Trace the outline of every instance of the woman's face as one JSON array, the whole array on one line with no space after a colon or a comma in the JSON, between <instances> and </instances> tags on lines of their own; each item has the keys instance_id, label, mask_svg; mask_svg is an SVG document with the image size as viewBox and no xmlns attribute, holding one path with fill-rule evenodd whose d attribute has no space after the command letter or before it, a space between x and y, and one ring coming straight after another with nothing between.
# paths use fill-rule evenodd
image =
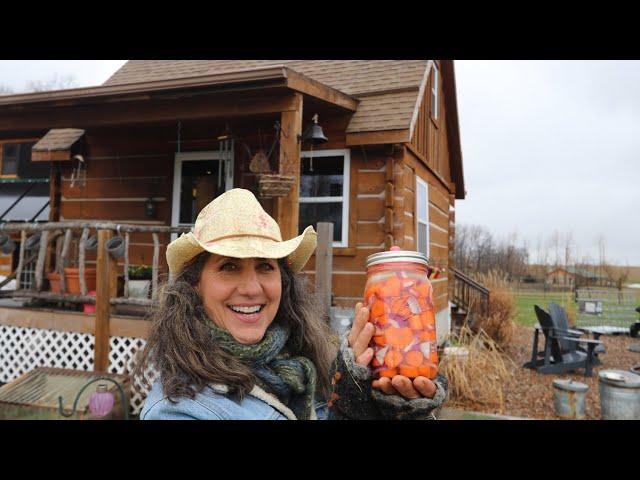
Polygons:
<instances>
[{"instance_id":1,"label":"woman's face","mask_svg":"<svg viewBox=\"0 0 640 480\"><path fill-rule=\"evenodd\" d=\"M277 260L252 258L242 259L227 257L211 254L205 264L198 283L196 287L202 299L205 310L214 323L228 332L241 344L251 344L259 342L263 337L267 328L273 322L279 307L282 289L280 269Z\"/></svg>"}]
</instances>

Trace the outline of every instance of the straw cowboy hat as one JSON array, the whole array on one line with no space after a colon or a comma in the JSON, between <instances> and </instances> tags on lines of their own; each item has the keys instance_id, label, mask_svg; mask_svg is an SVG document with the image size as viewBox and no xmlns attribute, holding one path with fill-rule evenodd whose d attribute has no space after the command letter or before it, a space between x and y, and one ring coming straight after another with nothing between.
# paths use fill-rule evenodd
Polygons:
<instances>
[{"instance_id":1,"label":"straw cowboy hat","mask_svg":"<svg viewBox=\"0 0 640 480\"><path fill-rule=\"evenodd\" d=\"M238 258L266 258L277 259L286 257L289 265L294 272L299 272L314 252L317 242L317 234L312 226L308 226L301 235L286 241L282 240L280 229L275 220L266 213L251 191L237 188L228 191L219 196L202 209L198 215L192 232L184 234L169 244L166 251L166 257L171 275L175 275L181 271L185 264L201 252L206 251L224 256Z\"/></svg>"}]
</instances>

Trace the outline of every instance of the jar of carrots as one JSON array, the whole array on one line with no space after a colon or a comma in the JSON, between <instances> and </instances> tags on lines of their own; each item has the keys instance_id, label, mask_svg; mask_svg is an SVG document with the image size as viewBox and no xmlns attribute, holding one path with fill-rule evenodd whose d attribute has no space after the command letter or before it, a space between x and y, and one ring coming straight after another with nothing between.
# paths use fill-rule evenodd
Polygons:
<instances>
[{"instance_id":1,"label":"jar of carrots","mask_svg":"<svg viewBox=\"0 0 640 480\"><path fill-rule=\"evenodd\" d=\"M366 261L367 279L365 290L365 305L370 309L369 320L377 327L370 346L375 350L372 362L374 378L402 375L411 378L423 376L433 379L437 374L438 363L432 286L428 278L428 265L426 257L419 252L402 250L398 247L392 247L390 251L378 253L369 256Z\"/></svg>"}]
</instances>

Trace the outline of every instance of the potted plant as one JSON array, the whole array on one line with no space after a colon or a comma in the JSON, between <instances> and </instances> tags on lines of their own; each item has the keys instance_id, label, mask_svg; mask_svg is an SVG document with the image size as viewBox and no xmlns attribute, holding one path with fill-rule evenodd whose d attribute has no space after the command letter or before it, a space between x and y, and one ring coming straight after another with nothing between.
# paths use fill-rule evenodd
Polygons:
<instances>
[{"instance_id":1,"label":"potted plant","mask_svg":"<svg viewBox=\"0 0 640 480\"><path fill-rule=\"evenodd\" d=\"M152 275L152 267L145 265L131 265L128 270L129 282L129 297L136 298L149 298Z\"/></svg>"}]
</instances>

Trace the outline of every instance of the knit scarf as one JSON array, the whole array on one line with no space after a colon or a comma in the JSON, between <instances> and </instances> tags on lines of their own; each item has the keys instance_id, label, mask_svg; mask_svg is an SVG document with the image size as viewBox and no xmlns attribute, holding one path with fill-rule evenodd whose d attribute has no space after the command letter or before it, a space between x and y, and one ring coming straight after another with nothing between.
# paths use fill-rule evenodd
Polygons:
<instances>
[{"instance_id":1,"label":"knit scarf","mask_svg":"<svg viewBox=\"0 0 640 480\"><path fill-rule=\"evenodd\" d=\"M200 315L205 324L210 328L214 341L224 350L230 353L250 367L256 378L256 383L265 390L277 396L279 400L290 408L298 419L310 419L312 411L316 385L316 370L312 360L302 356L291 356L287 344L290 334L290 326L275 321L268 327L262 340L255 344L242 344L236 341L232 335L215 325L209 318L203 308L198 308Z\"/></svg>"}]
</instances>

